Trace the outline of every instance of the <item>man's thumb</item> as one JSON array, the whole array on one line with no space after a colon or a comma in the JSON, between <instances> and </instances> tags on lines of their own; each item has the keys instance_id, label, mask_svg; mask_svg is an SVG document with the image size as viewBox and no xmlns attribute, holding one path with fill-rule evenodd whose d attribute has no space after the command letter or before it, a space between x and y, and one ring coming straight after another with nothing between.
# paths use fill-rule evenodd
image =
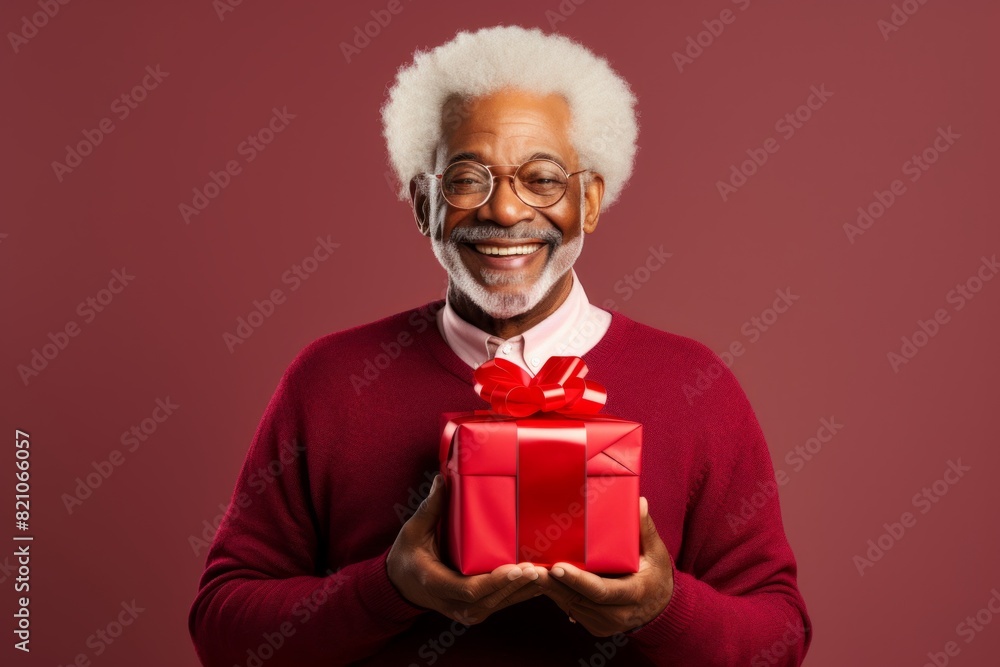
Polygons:
<instances>
[{"instance_id":1,"label":"man's thumb","mask_svg":"<svg viewBox=\"0 0 1000 667\"><path fill-rule=\"evenodd\" d=\"M644 497L640 497L640 530L642 549L644 553L648 553L649 551L660 539L654 523L648 511L648 500Z\"/></svg>"},{"instance_id":2,"label":"man's thumb","mask_svg":"<svg viewBox=\"0 0 1000 667\"><path fill-rule=\"evenodd\" d=\"M428 497L422 501L413 517L417 521L426 525L431 528L443 512L444 505L443 492L442 494L444 482L440 474L436 474L433 481Z\"/></svg>"}]
</instances>

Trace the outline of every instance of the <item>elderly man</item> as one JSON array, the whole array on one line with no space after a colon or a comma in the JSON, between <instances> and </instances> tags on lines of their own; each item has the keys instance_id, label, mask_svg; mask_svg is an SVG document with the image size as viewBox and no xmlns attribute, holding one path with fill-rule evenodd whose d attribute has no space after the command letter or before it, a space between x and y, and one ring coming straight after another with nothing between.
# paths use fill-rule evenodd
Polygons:
<instances>
[{"instance_id":1,"label":"elderly man","mask_svg":"<svg viewBox=\"0 0 1000 667\"><path fill-rule=\"evenodd\" d=\"M810 622L796 583L796 564L783 531L771 457L753 411L735 378L725 368L697 401L688 401L682 385L700 369L721 367L714 353L695 341L660 331L590 304L573 266L601 213L617 198L631 173L637 130L633 94L606 61L566 38L510 26L461 34L400 70L382 115L392 165L413 205L415 220L450 277L447 298L319 339L303 350L286 371L254 437L227 515L217 534L190 618L190 630L204 665L546 665L798 665L812 638ZM496 354L534 374L551 355L580 355L609 395L606 412L643 424L639 571L622 576L599 576L568 564L509 563L483 575L462 576L444 562L435 533L448 501L438 469L439 413L486 408L473 389L473 369ZM423 503L416 490L433 476L435 482ZM378 377L362 372L376 362Z\"/></svg>"}]
</instances>

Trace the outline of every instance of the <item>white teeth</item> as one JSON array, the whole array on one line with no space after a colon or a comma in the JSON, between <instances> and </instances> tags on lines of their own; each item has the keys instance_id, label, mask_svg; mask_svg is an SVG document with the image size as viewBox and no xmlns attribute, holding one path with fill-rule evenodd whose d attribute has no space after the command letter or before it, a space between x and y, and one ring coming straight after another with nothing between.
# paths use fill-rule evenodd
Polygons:
<instances>
[{"instance_id":1,"label":"white teeth","mask_svg":"<svg viewBox=\"0 0 1000 667\"><path fill-rule=\"evenodd\" d=\"M498 256L519 255L532 254L544 244L532 244L507 247L488 245L483 245L477 244L473 247L479 252L483 254Z\"/></svg>"}]
</instances>

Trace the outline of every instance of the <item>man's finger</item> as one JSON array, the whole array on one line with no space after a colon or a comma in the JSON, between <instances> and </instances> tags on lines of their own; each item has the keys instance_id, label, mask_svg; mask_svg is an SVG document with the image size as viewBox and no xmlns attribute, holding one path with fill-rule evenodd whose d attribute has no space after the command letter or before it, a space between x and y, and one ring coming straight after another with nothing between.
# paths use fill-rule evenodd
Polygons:
<instances>
[{"instance_id":1,"label":"man's finger","mask_svg":"<svg viewBox=\"0 0 1000 667\"><path fill-rule=\"evenodd\" d=\"M559 562L553 565L550 571L553 579L592 601L599 604L613 605L620 604L632 604L637 601L638 587L632 575L619 578L605 578L583 570L571 564Z\"/></svg>"},{"instance_id":2,"label":"man's finger","mask_svg":"<svg viewBox=\"0 0 1000 667\"><path fill-rule=\"evenodd\" d=\"M544 595L544 592L535 585L526 585L521 588L513 592L494 608L495 611L518 604L527 600Z\"/></svg>"},{"instance_id":3,"label":"man's finger","mask_svg":"<svg viewBox=\"0 0 1000 667\"><path fill-rule=\"evenodd\" d=\"M440 563L436 563L428 567L426 587L430 592L440 598L466 604L472 604L489 595L504 588L511 582L524 576L522 570L515 565L504 565L487 574L468 576L461 575Z\"/></svg>"},{"instance_id":4,"label":"man's finger","mask_svg":"<svg viewBox=\"0 0 1000 667\"><path fill-rule=\"evenodd\" d=\"M475 592L468 584L469 578L457 573L441 562L436 560L425 563L423 575L423 585L427 593L438 599L469 603L477 599Z\"/></svg>"},{"instance_id":5,"label":"man's finger","mask_svg":"<svg viewBox=\"0 0 1000 667\"><path fill-rule=\"evenodd\" d=\"M570 615L574 610L578 611L584 606L594 604L587 598L559 581L548 571L542 571L536 586L561 609Z\"/></svg>"},{"instance_id":6,"label":"man's finger","mask_svg":"<svg viewBox=\"0 0 1000 667\"><path fill-rule=\"evenodd\" d=\"M539 570L540 576L536 584L547 595L559 603L565 604L574 598L581 598L577 592L558 581L551 573L543 568L535 568Z\"/></svg>"},{"instance_id":7,"label":"man's finger","mask_svg":"<svg viewBox=\"0 0 1000 667\"><path fill-rule=\"evenodd\" d=\"M483 597L478 601L478 605L489 610L493 610L511 603L509 600L512 595L529 586L539 577L532 567L522 568L523 575L513 579L500 589ZM528 595L520 599L526 599L532 595ZM511 576L508 574L508 580Z\"/></svg>"},{"instance_id":8,"label":"man's finger","mask_svg":"<svg viewBox=\"0 0 1000 667\"><path fill-rule=\"evenodd\" d=\"M427 498L421 502L416 511L407 523L414 525L423 532L431 533L435 531L437 522L444 512L445 502L444 481L441 475L437 474L434 478L431 489Z\"/></svg>"}]
</instances>

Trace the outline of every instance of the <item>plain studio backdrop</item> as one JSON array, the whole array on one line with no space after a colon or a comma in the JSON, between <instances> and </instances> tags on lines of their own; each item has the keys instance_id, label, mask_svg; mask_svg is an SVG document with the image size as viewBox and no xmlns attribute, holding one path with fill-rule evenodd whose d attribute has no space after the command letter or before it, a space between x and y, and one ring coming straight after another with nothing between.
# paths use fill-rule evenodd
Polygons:
<instances>
[{"instance_id":1,"label":"plain studio backdrop","mask_svg":"<svg viewBox=\"0 0 1000 667\"><path fill-rule=\"evenodd\" d=\"M786 531L799 563L799 582L816 630L806 665L988 665L1000 654L1000 623L987 606L999 586L997 381L1000 231L996 215L998 9L992 2L610 2L606 0L478 3L392 2L345 3L188 1L164 3L6 1L0 10L3 107L0 239L3 327L3 429L29 432L31 457L30 658L13 649L16 572L12 547L0 551L3 664L69 664L82 654L96 665L195 666L186 621L215 521L227 504L250 439L282 372L300 349L315 338L441 298L447 280L388 178L378 110L399 64L463 30L507 22L560 30L610 59L638 94L641 128L635 177L586 242L577 270L591 300L642 322L703 341L730 363L755 408L773 455ZM9 522L0 534L14 537L15 448L0 456L0 489ZM345 360L342 382L363 370L363 360ZM711 391L711 378L691 377L692 391Z\"/></svg>"}]
</instances>

